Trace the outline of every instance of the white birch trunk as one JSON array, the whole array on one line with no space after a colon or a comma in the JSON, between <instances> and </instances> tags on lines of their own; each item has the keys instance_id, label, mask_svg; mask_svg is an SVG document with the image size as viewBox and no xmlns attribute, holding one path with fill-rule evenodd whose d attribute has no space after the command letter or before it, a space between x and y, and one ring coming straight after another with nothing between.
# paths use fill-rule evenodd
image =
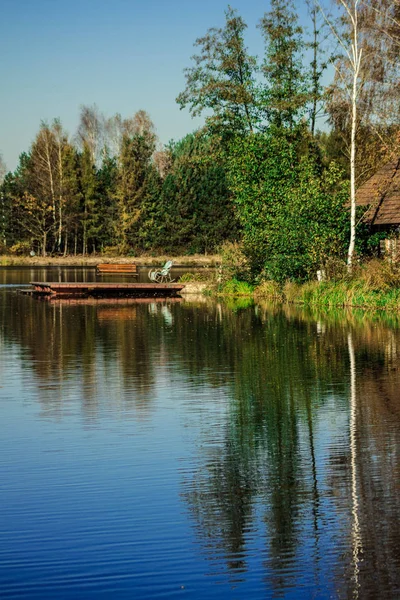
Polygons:
<instances>
[{"instance_id":1,"label":"white birch trunk","mask_svg":"<svg viewBox=\"0 0 400 600\"><path fill-rule=\"evenodd\" d=\"M353 28L353 39L351 49L351 62L353 73L353 78L351 96L351 135L350 158L350 215L350 238L347 264L349 272L352 271L354 260L356 233L356 142L357 120L357 104L360 84L359 79L360 70L362 55L362 49L359 48L358 14L357 10L358 6L358 1L356 0L354 7L354 11L351 17Z\"/></svg>"},{"instance_id":2,"label":"white birch trunk","mask_svg":"<svg viewBox=\"0 0 400 600\"><path fill-rule=\"evenodd\" d=\"M356 231L356 156L357 152L356 141L359 96L363 85L360 77L362 61L361 32L358 19L360 7L364 0L336 0L342 7L349 23L349 36L351 40L351 44L348 43L346 33L342 34L324 9L320 0L314 0L315 6L317 6L341 48L345 57L347 56L348 64L351 74L351 84L345 84L345 88L348 94L350 102L351 129L350 150L350 237L348 249L347 266L350 273L353 267L355 251Z\"/></svg>"},{"instance_id":3,"label":"white birch trunk","mask_svg":"<svg viewBox=\"0 0 400 600\"><path fill-rule=\"evenodd\" d=\"M58 251L61 251L62 239L63 215L63 191L64 187L63 174L62 149L62 141L59 136L58 143L58 157L59 179L59 209L58 238L57 245L58 243Z\"/></svg>"},{"instance_id":4,"label":"white birch trunk","mask_svg":"<svg viewBox=\"0 0 400 600\"><path fill-rule=\"evenodd\" d=\"M48 134L46 132L45 139L45 159L48 172L49 176L50 192L51 194L52 208L54 224L56 223L56 217L55 194L53 172L52 170L53 166L51 160L51 156L50 151Z\"/></svg>"},{"instance_id":5,"label":"white birch trunk","mask_svg":"<svg viewBox=\"0 0 400 600\"><path fill-rule=\"evenodd\" d=\"M356 230L356 166L355 162L356 156L356 139L357 117L357 73L354 71L352 102L351 134L350 161L350 219L350 239L348 251L348 261L347 259L348 270L351 271L353 266L355 248Z\"/></svg>"}]
</instances>

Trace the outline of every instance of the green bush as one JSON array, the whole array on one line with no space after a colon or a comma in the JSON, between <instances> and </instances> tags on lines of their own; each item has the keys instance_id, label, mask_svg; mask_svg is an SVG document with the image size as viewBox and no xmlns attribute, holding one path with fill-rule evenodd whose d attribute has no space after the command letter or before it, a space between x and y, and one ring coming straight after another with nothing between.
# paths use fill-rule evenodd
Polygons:
<instances>
[{"instance_id":1,"label":"green bush","mask_svg":"<svg viewBox=\"0 0 400 600\"><path fill-rule=\"evenodd\" d=\"M229 181L243 234L243 251L254 278L261 277L267 280L274 280L282 283L286 280L303 281L314 278L317 270L321 268L329 257L345 257L349 237L348 184L342 182L342 172L332 163L324 171L315 156L302 150L301 141L304 147L304 131L294 132L282 129L271 129L265 133L237 139L232 146L229 164Z\"/></svg>"},{"instance_id":2,"label":"green bush","mask_svg":"<svg viewBox=\"0 0 400 600\"><path fill-rule=\"evenodd\" d=\"M225 282L220 286L219 291L220 294L230 296L252 296L254 289L252 285L247 282L239 281L235 279L232 279Z\"/></svg>"}]
</instances>

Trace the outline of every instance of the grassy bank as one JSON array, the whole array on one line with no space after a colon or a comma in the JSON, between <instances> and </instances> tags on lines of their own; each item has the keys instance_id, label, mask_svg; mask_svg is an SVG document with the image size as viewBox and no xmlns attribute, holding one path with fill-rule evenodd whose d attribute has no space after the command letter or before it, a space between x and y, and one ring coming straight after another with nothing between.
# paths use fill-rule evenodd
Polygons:
<instances>
[{"instance_id":1,"label":"grassy bank","mask_svg":"<svg viewBox=\"0 0 400 600\"><path fill-rule=\"evenodd\" d=\"M400 311L400 288L378 289L371 289L368 285L360 281L338 282L309 282L302 285L292 284L287 284L283 287L282 292L283 300L287 302L299 303L307 306L324 307L344 307L361 308L371 310L381 310Z\"/></svg>"},{"instance_id":2,"label":"grassy bank","mask_svg":"<svg viewBox=\"0 0 400 600\"><path fill-rule=\"evenodd\" d=\"M373 259L355 267L351 275L344 270L340 276L333 277L326 281L311 281L301 284L289 282L281 286L274 282L264 282L257 288L255 293L256 297L271 300L278 300L290 303L302 304L307 306L324 308L343 307L359 308L371 310L377 310L400 311L400 270L396 264L383 260Z\"/></svg>"},{"instance_id":3,"label":"grassy bank","mask_svg":"<svg viewBox=\"0 0 400 600\"><path fill-rule=\"evenodd\" d=\"M265 282L253 290L246 284L239 286L235 283L221 287L216 294L223 297L241 297L245 296L253 297L255 301L263 301L298 304L318 308L358 308L366 310L383 310L400 312L400 287L385 289L370 289L367 284L360 282L333 282L308 282L303 284L287 283L282 286L274 282Z\"/></svg>"},{"instance_id":4,"label":"grassy bank","mask_svg":"<svg viewBox=\"0 0 400 600\"><path fill-rule=\"evenodd\" d=\"M36 256L32 257L28 256L4 255L0 255L0 266L66 266L95 266L100 263L133 263L144 266L158 266L163 264L168 260L173 260L175 266L190 267L215 267L220 261L220 257L216 255L167 256L163 255L159 256L108 256L99 254L84 256L80 255L60 256L45 256L47 257Z\"/></svg>"},{"instance_id":5,"label":"grassy bank","mask_svg":"<svg viewBox=\"0 0 400 600\"><path fill-rule=\"evenodd\" d=\"M310 281L302 284L287 282L282 285L273 281L265 281L255 287L247 283L232 279L219 284L215 278L207 280L209 295L227 298L251 298L258 302L263 301L296 304L324 309L341 308L346 307L367 310L384 310L394 312L400 312L400 270L397 266L386 261L374 259L356 267L350 277L345 269L340 276L322 282ZM197 278L196 274L189 278Z\"/></svg>"}]
</instances>

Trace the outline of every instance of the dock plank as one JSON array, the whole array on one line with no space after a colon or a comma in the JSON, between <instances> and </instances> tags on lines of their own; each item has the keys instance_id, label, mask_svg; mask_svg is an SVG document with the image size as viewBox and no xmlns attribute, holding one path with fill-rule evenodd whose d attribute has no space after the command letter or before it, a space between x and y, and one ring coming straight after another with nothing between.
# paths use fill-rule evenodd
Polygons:
<instances>
[{"instance_id":1,"label":"dock plank","mask_svg":"<svg viewBox=\"0 0 400 600\"><path fill-rule=\"evenodd\" d=\"M166 284L144 283L99 283L87 282L83 283L59 282L33 282L30 283L33 287L32 293L39 295L46 294L60 296L96 296L119 297L123 296L130 297L161 297L176 296L185 286L182 284Z\"/></svg>"}]
</instances>

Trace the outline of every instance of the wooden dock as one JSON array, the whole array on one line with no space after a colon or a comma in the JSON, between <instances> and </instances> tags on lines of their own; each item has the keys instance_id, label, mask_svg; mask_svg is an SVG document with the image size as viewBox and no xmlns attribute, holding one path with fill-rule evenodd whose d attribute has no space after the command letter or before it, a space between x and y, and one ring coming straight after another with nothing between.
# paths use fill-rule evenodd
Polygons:
<instances>
[{"instance_id":1,"label":"wooden dock","mask_svg":"<svg viewBox=\"0 0 400 600\"><path fill-rule=\"evenodd\" d=\"M175 297L185 286L181 284L132 283L96 283L88 282L84 283L50 282L31 282L32 289L22 291L34 296L71 297L119 298L129 297L140 298Z\"/></svg>"},{"instance_id":2,"label":"wooden dock","mask_svg":"<svg viewBox=\"0 0 400 600\"><path fill-rule=\"evenodd\" d=\"M138 276L137 264L128 263L126 264L102 263L97 265L96 270L97 275L125 275Z\"/></svg>"}]
</instances>

